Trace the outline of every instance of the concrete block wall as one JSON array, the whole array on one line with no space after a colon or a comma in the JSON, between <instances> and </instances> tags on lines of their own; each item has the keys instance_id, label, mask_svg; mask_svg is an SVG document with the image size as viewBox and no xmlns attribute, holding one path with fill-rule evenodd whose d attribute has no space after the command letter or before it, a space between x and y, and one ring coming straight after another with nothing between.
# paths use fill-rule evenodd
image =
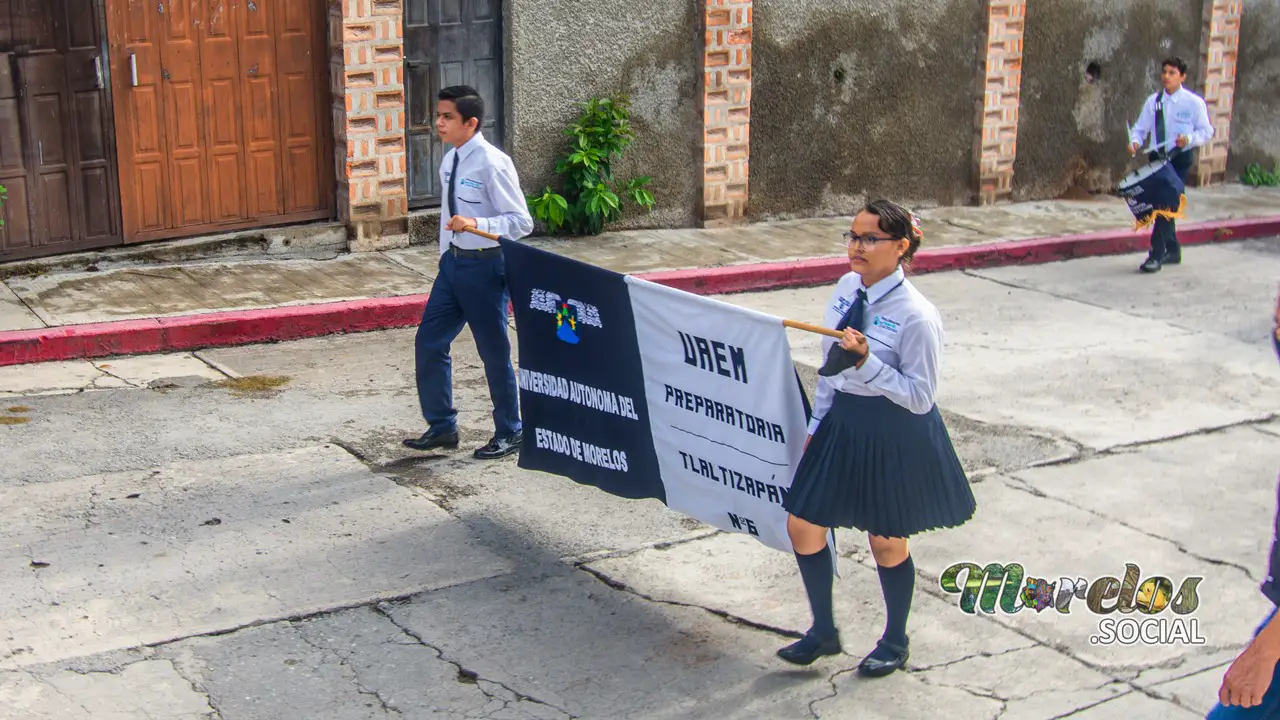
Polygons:
<instances>
[{"instance_id":1,"label":"concrete block wall","mask_svg":"<svg viewBox=\"0 0 1280 720\"><path fill-rule=\"evenodd\" d=\"M351 250L375 250L408 245L407 161L405 131L405 107L403 29L403 9L402 0L330 0L331 81L334 95L333 110L339 219L348 225Z\"/></svg>"},{"instance_id":2,"label":"concrete block wall","mask_svg":"<svg viewBox=\"0 0 1280 720\"><path fill-rule=\"evenodd\" d=\"M1208 144L1200 149L1194 180L1200 185L1221 183L1226 179L1238 54L1242 6L1241 0L1206 0L1202 36L1200 82L1211 122L1215 129L1215 136Z\"/></svg>"},{"instance_id":3,"label":"concrete block wall","mask_svg":"<svg viewBox=\"0 0 1280 720\"><path fill-rule=\"evenodd\" d=\"M702 95L704 152L703 165L703 205L701 217L705 228L746 222L748 197L750 122L751 102L752 0L702 0L705 4L704 79Z\"/></svg>"},{"instance_id":4,"label":"concrete block wall","mask_svg":"<svg viewBox=\"0 0 1280 720\"><path fill-rule=\"evenodd\" d=\"M627 174L656 174L672 192L660 197L661 226L723 225L792 214L849 213L869 193L925 204L1055 198L1075 161L1094 165L1099 189L1113 180L1126 140L1112 128L1139 108L1169 36L1176 51L1198 66L1188 86L1206 96L1219 137L1202 152L1195 179L1212 184L1225 181L1235 109L1235 71L1242 29L1251 21L1245 8L1268 4L1263 0L1201 0L1159 2L1089 0L1087 13L1021 0L932 0L923 4L894 0L868 15L857 1L841 0L839 16L825 0L696 0L683 26L678 11L665 20L673 27L691 27L697 36L648 38L642 6L611 0L607 13L623 13L622 37L595 37L594 56L621 44L631 44L583 74L565 58L578 40L548 41L582 34L572 18L548 21L536 0L506 0L509 149L532 189L544 179L535 173L563 144L559 132L572 103L566 85L579 93L604 94L615 85L639 97L636 112L640 152ZM407 244L407 214L403 24L404 0L328 0L339 217L348 224L352 249L376 249ZM893 111L864 107L868 90L895 87ZM915 39L893 29L912 28L943 48L923 56ZM1086 78L1084 67L1100 49L1101 80ZM1146 27L1157 33L1133 49L1130 35ZM602 86L581 83L612 67ZM752 175L751 146L757 146L756 176ZM1033 29L1027 12L1041 14Z\"/></svg>"},{"instance_id":5,"label":"concrete block wall","mask_svg":"<svg viewBox=\"0 0 1280 720\"><path fill-rule=\"evenodd\" d=\"M987 27L983 42L984 61L980 70L982 91L978 112L979 137L975 140L979 205L1011 199L1019 120L1023 36L1027 0L986 0Z\"/></svg>"}]
</instances>

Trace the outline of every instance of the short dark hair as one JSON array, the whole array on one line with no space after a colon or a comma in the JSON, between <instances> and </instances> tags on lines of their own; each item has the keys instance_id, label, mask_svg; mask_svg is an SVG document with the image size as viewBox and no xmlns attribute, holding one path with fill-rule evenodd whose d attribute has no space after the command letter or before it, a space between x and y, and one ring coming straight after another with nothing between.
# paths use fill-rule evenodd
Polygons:
<instances>
[{"instance_id":1,"label":"short dark hair","mask_svg":"<svg viewBox=\"0 0 1280 720\"><path fill-rule=\"evenodd\" d=\"M1162 63L1162 67L1171 67L1177 69L1181 75L1187 75L1188 67L1185 61L1179 57L1174 56L1165 59Z\"/></svg>"},{"instance_id":2,"label":"short dark hair","mask_svg":"<svg viewBox=\"0 0 1280 720\"><path fill-rule=\"evenodd\" d=\"M484 120L484 102L477 90L472 87L463 85L444 87L438 94L438 100L446 100L454 102L457 111L464 123L473 118L477 118L477 128Z\"/></svg>"},{"instance_id":3,"label":"short dark hair","mask_svg":"<svg viewBox=\"0 0 1280 720\"><path fill-rule=\"evenodd\" d=\"M909 240L909 247L902 257L902 262L909 262L920 247L923 237L912 213L903 206L888 200L879 199L869 203L864 207L863 211L877 216L879 229L895 238L903 238Z\"/></svg>"}]
</instances>

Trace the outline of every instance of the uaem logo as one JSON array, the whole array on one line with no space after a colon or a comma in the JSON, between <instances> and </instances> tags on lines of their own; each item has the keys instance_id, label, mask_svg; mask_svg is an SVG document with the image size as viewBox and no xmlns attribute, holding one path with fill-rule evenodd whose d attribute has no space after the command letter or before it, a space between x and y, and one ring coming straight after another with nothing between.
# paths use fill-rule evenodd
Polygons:
<instances>
[{"instance_id":1,"label":"uaem logo","mask_svg":"<svg viewBox=\"0 0 1280 720\"><path fill-rule=\"evenodd\" d=\"M1062 577L1055 581L1028 576L1022 565L992 563L985 566L966 562L952 565L943 572L939 580L942 591L957 596L960 609L968 614L1001 612L1010 616L1028 609L1038 614L1049 610L1063 615L1084 611L1099 617L1098 633L1090 637L1091 644L1201 645L1206 643L1199 633L1198 619L1192 617L1199 605L1198 590L1203 577L1186 577L1176 586L1171 578L1160 576L1145 577L1137 564L1126 563L1123 577L1106 576L1093 579Z\"/></svg>"},{"instance_id":2,"label":"uaem logo","mask_svg":"<svg viewBox=\"0 0 1280 720\"><path fill-rule=\"evenodd\" d=\"M564 342L575 345L579 343L582 325L602 328L599 310L593 305L574 299L562 299L557 293L534 288L531 292L530 308L536 310L553 314L555 318L555 335Z\"/></svg>"}]
</instances>

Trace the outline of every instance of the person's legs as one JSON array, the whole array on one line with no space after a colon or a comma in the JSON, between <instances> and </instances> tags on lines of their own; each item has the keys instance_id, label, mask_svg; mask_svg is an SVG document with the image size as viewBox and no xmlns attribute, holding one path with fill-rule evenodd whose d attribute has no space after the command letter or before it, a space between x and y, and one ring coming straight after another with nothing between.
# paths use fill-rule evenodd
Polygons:
<instances>
[{"instance_id":1,"label":"person's legs","mask_svg":"<svg viewBox=\"0 0 1280 720\"><path fill-rule=\"evenodd\" d=\"M809 665L821 656L838 654L841 650L833 614L833 590L834 570L833 559L827 540L827 529L812 524L794 516L788 516L788 529L813 617L813 625L801 640L778 651L779 657L794 664Z\"/></svg>"},{"instance_id":2,"label":"person's legs","mask_svg":"<svg viewBox=\"0 0 1280 720\"><path fill-rule=\"evenodd\" d=\"M1150 245L1150 250L1147 262L1142 269L1150 271L1159 267L1167 256L1171 238L1175 238L1172 242L1176 243L1173 221L1162 217L1157 217L1153 224ZM1151 261L1155 261L1154 265Z\"/></svg>"},{"instance_id":3,"label":"person's legs","mask_svg":"<svg viewBox=\"0 0 1280 720\"><path fill-rule=\"evenodd\" d=\"M471 329L484 367L492 401L496 439L510 439L518 437L522 430L518 407L518 389L511 357L511 347L508 332L508 299L502 255L466 260L460 266L464 271L459 272L459 294L466 322Z\"/></svg>"},{"instance_id":4,"label":"person's legs","mask_svg":"<svg viewBox=\"0 0 1280 720\"><path fill-rule=\"evenodd\" d=\"M456 432L456 411L452 405L452 383L450 345L463 328L462 309L455 292L454 258L447 254L441 260L438 274L433 284L415 340L416 381L421 411L430 428L429 434L434 436Z\"/></svg>"},{"instance_id":5,"label":"person's legs","mask_svg":"<svg viewBox=\"0 0 1280 720\"><path fill-rule=\"evenodd\" d=\"M877 568L886 610L886 623L884 632L875 649L869 654L860 667L863 674L875 676L887 674L902 667L908 655L908 640L906 625L913 599L915 580L915 571L906 538L889 538L869 535L870 546L877 563Z\"/></svg>"},{"instance_id":6,"label":"person's legs","mask_svg":"<svg viewBox=\"0 0 1280 720\"><path fill-rule=\"evenodd\" d=\"M1161 254L1152 256L1160 258L1163 264L1181 264L1181 248L1176 236L1176 222L1169 219L1163 240L1163 250ZM1190 170L1194 164L1194 151L1176 155L1170 162L1185 187Z\"/></svg>"}]
</instances>

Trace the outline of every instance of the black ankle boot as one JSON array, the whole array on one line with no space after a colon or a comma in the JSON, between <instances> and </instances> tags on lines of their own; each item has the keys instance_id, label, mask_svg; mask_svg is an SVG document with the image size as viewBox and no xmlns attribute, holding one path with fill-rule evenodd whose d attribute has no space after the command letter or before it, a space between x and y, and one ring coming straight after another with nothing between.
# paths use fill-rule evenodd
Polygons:
<instances>
[{"instance_id":1,"label":"black ankle boot","mask_svg":"<svg viewBox=\"0 0 1280 720\"><path fill-rule=\"evenodd\" d=\"M801 640L779 650L776 655L785 661L797 665L810 665L820 657L840 654L842 650L838 632L826 637L815 634L811 629Z\"/></svg>"},{"instance_id":2,"label":"black ankle boot","mask_svg":"<svg viewBox=\"0 0 1280 720\"><path fill-rule=\"evenodd\" d=\"M878 641L876 648L861 662L858 669L860 674L867 677L882 677L904 668L909 657L909 645L904 643L901 647L889 643L883 640Z\"/></svg>"}]
</instances>

